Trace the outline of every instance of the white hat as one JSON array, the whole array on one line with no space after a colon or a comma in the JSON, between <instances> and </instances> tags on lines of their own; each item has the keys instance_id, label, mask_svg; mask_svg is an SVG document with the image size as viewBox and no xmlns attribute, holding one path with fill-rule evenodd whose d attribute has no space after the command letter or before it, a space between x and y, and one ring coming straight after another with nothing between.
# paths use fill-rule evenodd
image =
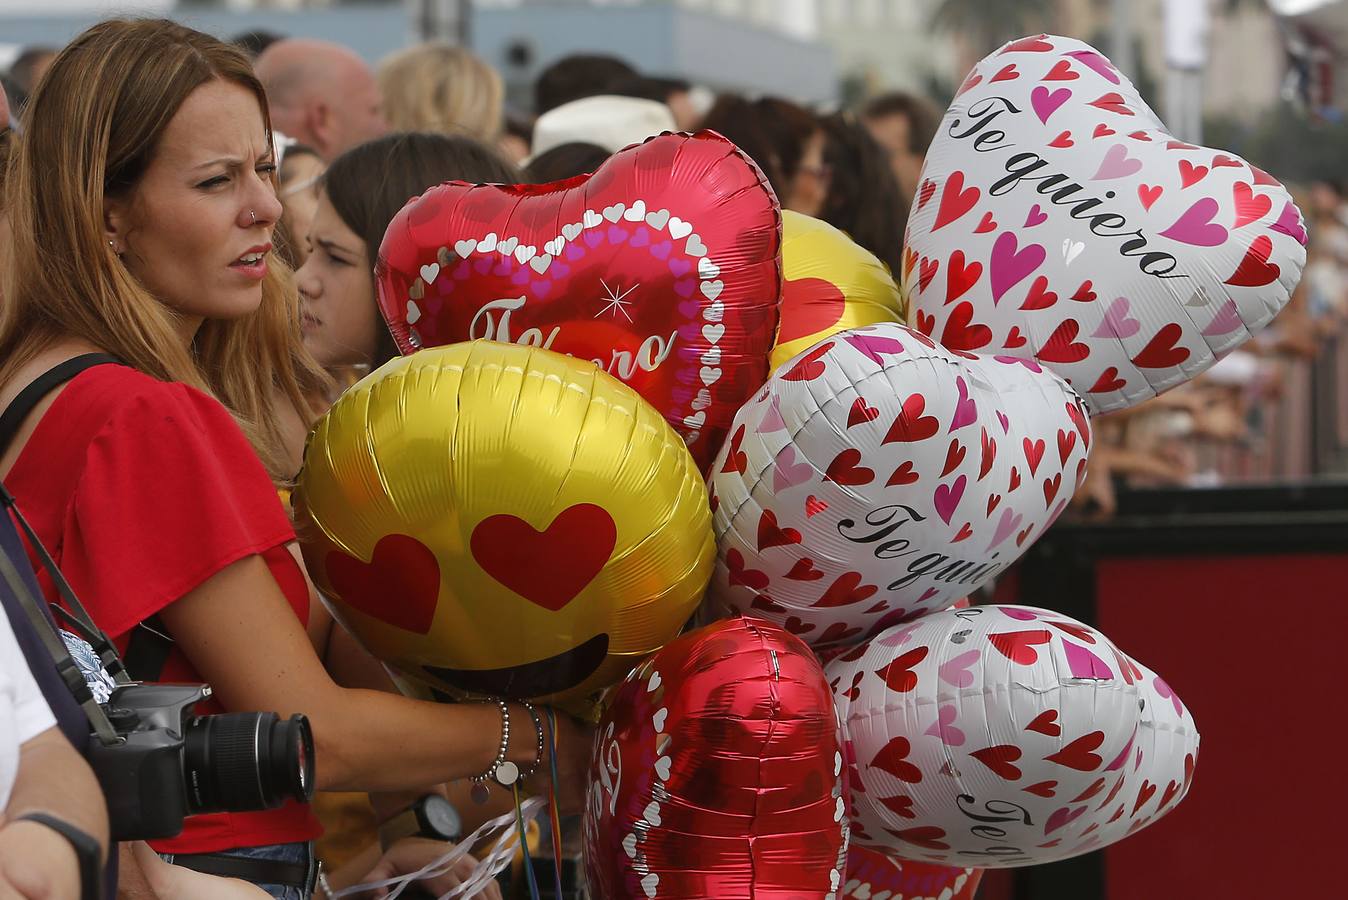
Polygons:
<instances>
[{"instance_id":1,"label":"white hat","mask_svg":"<svg viewBox=\"0 0 1348 900\"><path fill-rule=\"evenodd\" d=\"M672 113L666 104L651 100L613 95L600 95L580 99L557 107L538 117L533 128L532 159L558 146L574 142L595 144L612 153L666 131L674 131L676 126Z\"/></svg>"}]
</instances>

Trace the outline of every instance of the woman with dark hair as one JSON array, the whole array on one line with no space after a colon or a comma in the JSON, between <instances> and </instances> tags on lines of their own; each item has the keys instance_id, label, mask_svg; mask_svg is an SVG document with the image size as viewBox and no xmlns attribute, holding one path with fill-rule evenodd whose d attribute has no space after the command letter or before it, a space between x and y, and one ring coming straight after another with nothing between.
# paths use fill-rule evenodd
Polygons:
<instances>
[{"instance_id":1,"label":"woman with dark hair","mask_svg":"<svg viewBox=\"0 0 1348 900\"><path fill-rule=\"evenodd\" d=\"M751 101L736 95L722 95L703 120L701 127L717 131L732 141L762 168L778 197L783 208L813 216L819 215L829 188L832 174L824 158L824 135L818 118L807 109L784 99L769 97Z\"/></svg>"},{"instance_id":2,"label":"woman with dark hair","mask_svg":"<svg viewBox=\"0 0 1348 900\"><path fill-rule=\"evenodd\" d=\"M822 119L825 138L824 162L831 174L827 194L820 210L815 215L847 233L857 244L870 251L888 265L892 273L899 273L907 214L888 156L863 125L849 114L836 114Z\"/></svg>"},{"instance_id":3,"label":"woman with dark hair","mask_svg":"<svg viewBox=\"0 0 1348 900\"><path fill-rule=\"evenodd\" d=\"M595 172L610 155L606 149L595 144L582 142L568 142L552 148L532 159L526 166L526 179L531 183L544 184Z\"/></svg>"},{"instance_id":4,"label":"woman with dark hair","mask_svg":"<svg viewBox=\"0 0 1348 900\"><path fill-rule=\"evenodd\" d=\"M309 256L297 274L302 301L303 341L320 364L331 371L354 367L361 372L381 365L399 353L377 307L373 271L382 239L390 221L411 198L440 183L453 180L518 184L524 177L487 146L471 138L427 133L402 133L380 138L347 151L332 163L320 181L318 204L307 239Z\"/></svg>"}]
</instances>

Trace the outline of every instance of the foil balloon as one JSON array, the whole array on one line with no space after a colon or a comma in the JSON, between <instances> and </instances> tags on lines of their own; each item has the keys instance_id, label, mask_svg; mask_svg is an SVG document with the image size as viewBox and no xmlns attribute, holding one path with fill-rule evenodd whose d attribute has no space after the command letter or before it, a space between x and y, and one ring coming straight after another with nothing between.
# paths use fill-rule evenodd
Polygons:
<instances>
[{"instance_id":1,"label":"foil balloon","mask_svg":"<svg viewBox=\"0 0 1348 900\"><path fill-rule=\"evenodd\" d=\"M852 803L852 841L899 857L954 866L1007 867L1031 865L1070 857L1117 841L1175 805L1187 784L1185 755L1196 758L1197 734L1168 687L1163 688L1098 631L1059 614L1022 606L990 606L938 612L885 632L832 661L826 669L847 733Z\"/></svg>"},{"instance_id":2,"label":"foil balloon","mask_svg":"<svg viewBox=\"0 0 1348 900\"><path fill-rule=\"evenodd\" d=\"M975 868L958 868L898 859L868 848L852 845L849 850L846 880L840 898L860 900L965 900L974 900L982 877L982 871Z\"/></svg>"},{"instance_id":3,"label":"foil balloon","mask_svg":"<svg viewBox=\"0 0 1348 900\"><path fill-rule=\"evenodd\" d=\"M831 224L792 211L782 210L783 234L782 254L784 275L782 289L781 320L770 363L773 368L837 332L875 323L904 321L905 311L899 288L884 263Z\"/></svg>"},{"instance_id":4,"label":"foil balloon","mask_svg":"<svg viewBox=\"0 0 1348 900\"><path fill-rule=\"evenodd\" d=\"M710 625L674 640L636 670L613 692L598 728L583 819L583 832L590 896L614 900L778 898L837 898L846 854L845 789L838 722L820 664L803 643L774 625L746 617Z\"/></svg>"},{"instance_id":5,"label":"foil balloon","mask_svg":"<svg viewBox=\"0 0 1348 900\"><path fill-rule=\"evenodd\" d=\"M704 590L714 555L705 487L687 450L663 418L629 388L585 362L537 348L481 341L425 351L389 362L345 392L314 428L296 491L297 525L309 570L341 622L379 659L424 685L450 692L544 700L582 711L591 694L619 680L633 665L677 634Z\"/></svg>"},{"instance_id":6,"label":"foil balloon","mask_svg":"<svg viewBox=\"0 0 1348 900\"><path fill-rule=\"evenodd\" d=\"M1304 267L1306 230L1287 190L1266 173L1234 155L1174 139L1124 76L1100 53L1080 41L1042 34L1008 44L976 65L962 85L930 147L910 216L903 280L917 327L950 348L1035 358L1067 378L1095 413L1128 407L1191 379L1250 338L1287 303Z\"/></svg>"},{"instance_id":7,"label":"foil balloon","mask_svg":"<svg viewBox=\"0 0 1348 900\"><path fill-rule=\"evenodd\" d=\"M667 418L703 466L714 454L735 411L764 381L777 322L781 280L779 207L763 175L750 159L721 136L706 131L697 135L662 135L613 155L595 174L546 185L439 185L413 200L389 223L376 267L379 305L402 352L476 338L533 345L589 360L632 387Z\"/></svg>"},{"instance_id":8,"label":"foil balloon","mask_svg":"<svg viewBox=\"0 0 1348 900\"><path fill-rule=\"evenodd\" d=\"M857 642L899 621L952 604L1008 567L1053 523L1084 476L1091 431L1081 400L1060 379L1034 362L949 351L903 325L883 323L836 334L777 370L763 391L737 414L731 437L712 467L712 485L719 558L706 606L711 617L738 611L776 621L818 649Z\"/></svg>"}]
</instances>

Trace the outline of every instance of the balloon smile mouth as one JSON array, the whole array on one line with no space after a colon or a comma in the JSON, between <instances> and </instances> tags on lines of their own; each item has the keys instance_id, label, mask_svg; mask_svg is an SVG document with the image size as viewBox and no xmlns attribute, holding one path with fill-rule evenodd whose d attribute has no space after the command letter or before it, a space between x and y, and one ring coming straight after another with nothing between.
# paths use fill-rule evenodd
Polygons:
<instances>
[{"instance_id":1,"label":"balloon smile mouth","mask_svg":"<svg viewBox=\"0 0 1348 900\"><path fill-rule=\"evenodd\" d=\"M529 697L540 697L570 689L582 683L598 669L608 655L609 637L607 633L602 633L565 652L544 659L515 666L492 669L458 669L430 666L422 666L426 673L459 690L496 696Z\"/></svg>"}]
</instances>

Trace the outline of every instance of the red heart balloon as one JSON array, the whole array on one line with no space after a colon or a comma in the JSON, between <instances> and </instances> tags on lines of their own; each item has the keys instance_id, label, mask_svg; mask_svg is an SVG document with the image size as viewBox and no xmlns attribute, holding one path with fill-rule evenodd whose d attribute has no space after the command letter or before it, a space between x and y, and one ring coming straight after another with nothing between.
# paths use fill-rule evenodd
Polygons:
<instances>
[{"instance_id":1,"label":"red heart balloon","mask_svg":"<svg viewBox=\"0 0 1348 900\"><path fill-rule=\"evenodd\" d=\"M631 386L662 413L684 439L703 470L721 445L735 410L766 380L781 296L781 215L774 195L757 166L721 135L706 131L695 135L665 134L615 154L593 175L545 185L471 185L455 181L435 187L404 207L387 229L376 268L380 308L401 351L480 338L540 346L590 360Z\"/></svg>"},{"instance_id":2,"label":"red heart balloon","mask_svg":"<svg viewBox=\"0 0 1348 900\"><path fill-rule=\"evenodd\" d=\"M491 577L533 603L554 612L564 607L580 593L607 564L615 546L617 533L613 517L605 508L592 504L579 504L563 509L541 533L517 516L500 514L487 517L474 528L470 541L472 556Z\"/></svg>"},{"instance_id":3,"label":"red heart balloon","mask_svg":"<svg viewBox=\"0 0 1348 900\"><path fill-rule=\"evenodd\" d=\"M747 617L719 622L680 637L652 656L617 688L598 727L583 825L590 895L615 900L778 897L815 898L838 895L844 869L846 788L837 721L821 665L804 643L777 626Z\"/></svg>"},{"instance_id":4,"label":"red heart balloon","mask_svg":"<svg viewBox=\"0 0 1348 900\"><path fill-rule=\"evenodd\" d=\"M375 546L371 562L367 563L340 551L330 551L324 562L332 589L344 603L365 614L391 625L421 634L428 633L433 622L439 591L439 566L434 553L417 539L401 534L390 534L381 538Z\"/></svg>"}]
</instances>

